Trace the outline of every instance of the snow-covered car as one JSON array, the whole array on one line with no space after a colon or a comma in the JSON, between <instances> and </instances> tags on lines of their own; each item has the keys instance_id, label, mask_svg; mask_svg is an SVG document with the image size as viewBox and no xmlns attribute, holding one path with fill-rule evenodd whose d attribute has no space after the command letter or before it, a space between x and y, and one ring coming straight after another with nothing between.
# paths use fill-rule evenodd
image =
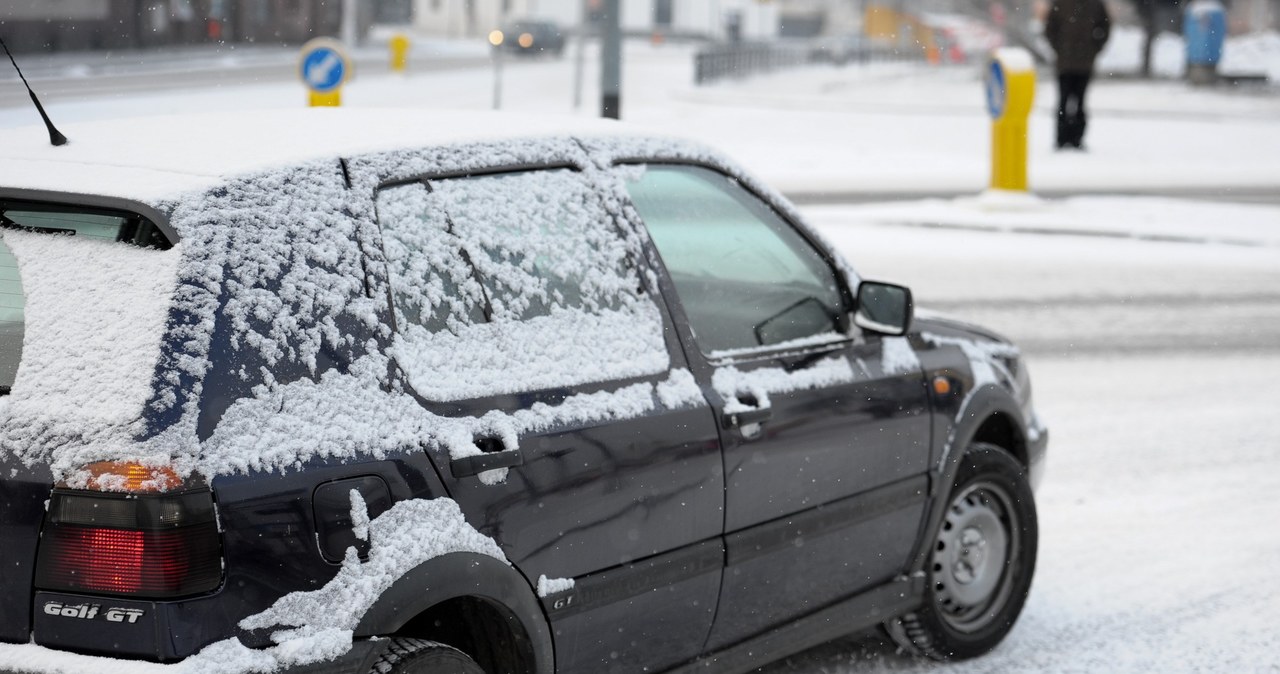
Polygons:
<instances>
[{"instance_id":1,"label":"snow-covered car","mask_svg":"<svg viewBox=\"0 0 1280 674\"><path fill-rule=\"evenodd\" d=\"M1011 343L942 316L915 316L907 288L860 279L781 197L714 152L686 141L645 137L613 122L478 114L320 109L69 124L69 145L49 147L42 127L0 131L0 670L98 673L107 657L176 664L166 671L524 672L742 671L848 633L883 627L902 645L935 658L965 658L987 652L1013 627L1031 584L1038 538L1032 490L1040 475L1048 435L1033 411L1027 372Z\"/></svg>"},{"instance_id":2,"label":"snow-covered car","mask_svg":"<svg viewBox=\"0 0 1280 674\"><path fill-rule=\"evenodd\" d=\"M565 44L565 37L561 27L554 22L545 20L525 19L507 24L500 29L502 39L494 48L525 56L538 56L549 55L557 57L562 55Z\"/></svg>"}]
</instances>

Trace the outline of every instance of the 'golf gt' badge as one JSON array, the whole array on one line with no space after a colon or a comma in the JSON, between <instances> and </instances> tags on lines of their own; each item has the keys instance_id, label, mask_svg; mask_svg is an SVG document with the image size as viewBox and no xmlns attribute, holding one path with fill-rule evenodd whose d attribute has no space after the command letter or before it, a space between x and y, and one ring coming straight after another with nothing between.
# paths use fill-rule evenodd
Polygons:
<instances>
[{"instance_id":1,"label":"'golf gt' badge","mask_svg":"<svg viewBox=\"0 0 1280 674\"><path fill-rule=\"evenodd\" d=\"M43 610L47 615L87 620L104 619L109 622L134 624L144 615L145 611L139 609L108 607L103 612L101 604L64 604L60 602L50 601L45 603Z\"/></svg>"}]
</instances>

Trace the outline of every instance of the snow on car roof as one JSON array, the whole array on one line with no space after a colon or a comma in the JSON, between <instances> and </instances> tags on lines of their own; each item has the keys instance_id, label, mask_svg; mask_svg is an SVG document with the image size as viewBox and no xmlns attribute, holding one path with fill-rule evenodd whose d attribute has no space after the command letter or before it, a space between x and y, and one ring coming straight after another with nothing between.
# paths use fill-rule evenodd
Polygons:
<instances>
[{"instance_id":1,"label":"snow on car roof","mask_svg":"<svg viewBox=\"0 0 1280 674\"><path fill-rule=\"evenodd\" d=\"M401 109L308 108L146 117L61 125L70 142L63 147L51 147L43 125L0 130L0 188L32 189L121 197L149 202L213 186L225 177L308 160L342 157L385 150L526 137L624 135L626 127L614 122L595 118L520 115L486 112L443 112Z\"/></svg>"}]
</instances>

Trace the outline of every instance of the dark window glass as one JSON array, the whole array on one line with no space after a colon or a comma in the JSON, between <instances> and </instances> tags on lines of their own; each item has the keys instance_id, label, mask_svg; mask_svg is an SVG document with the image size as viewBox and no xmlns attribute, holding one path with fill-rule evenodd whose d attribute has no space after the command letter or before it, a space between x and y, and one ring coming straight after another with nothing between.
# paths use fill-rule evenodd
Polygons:
<instances>
[{"instance_id":1,"label":"dark window glass","mask_svg":"<svg viewBox=\"0 0 1280 674\"><path fill-rule=\"evenodd\" d=\"M764 202L725 175L700 167L677 165L650 165L626 168L629 193L665 264L702 350L708 354L768 346L837 332L844 306L836 276L822 256L804 238Z\"/></svg>"},{"instance_id":2,"label":"dark window glass","mask_svg":"<svg viewBox=\"0 0 1280 674\"><path fill-rule=\"evenodd\" d=\"M673 0L655 0L653 5L654 13L654 25L660 27L668 27L672 25L673 21Z\"/></svg>"}]
</instances>

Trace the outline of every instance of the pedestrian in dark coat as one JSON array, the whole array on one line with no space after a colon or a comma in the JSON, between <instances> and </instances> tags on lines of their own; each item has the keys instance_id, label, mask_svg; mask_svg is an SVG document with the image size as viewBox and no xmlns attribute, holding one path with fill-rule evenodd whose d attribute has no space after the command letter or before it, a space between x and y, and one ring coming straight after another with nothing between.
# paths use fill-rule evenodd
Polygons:
<instances>
[{"instance_id":1,"label":"pedestrian in dark coat","mask_svg":"<svg viewBox=\"0 0 1280 674\"><path fill-rule=\"evenodd\" d=\"M1056 147L1082 148L1086 123L1085 106L1085 92L1092 74L1095 60L1109 37L1110 19L1103 0L1053 0L1045 24L1045 36L1056 54L1056 66L1059 89L1059 102Z\"/></svg>"}]
</instances>

